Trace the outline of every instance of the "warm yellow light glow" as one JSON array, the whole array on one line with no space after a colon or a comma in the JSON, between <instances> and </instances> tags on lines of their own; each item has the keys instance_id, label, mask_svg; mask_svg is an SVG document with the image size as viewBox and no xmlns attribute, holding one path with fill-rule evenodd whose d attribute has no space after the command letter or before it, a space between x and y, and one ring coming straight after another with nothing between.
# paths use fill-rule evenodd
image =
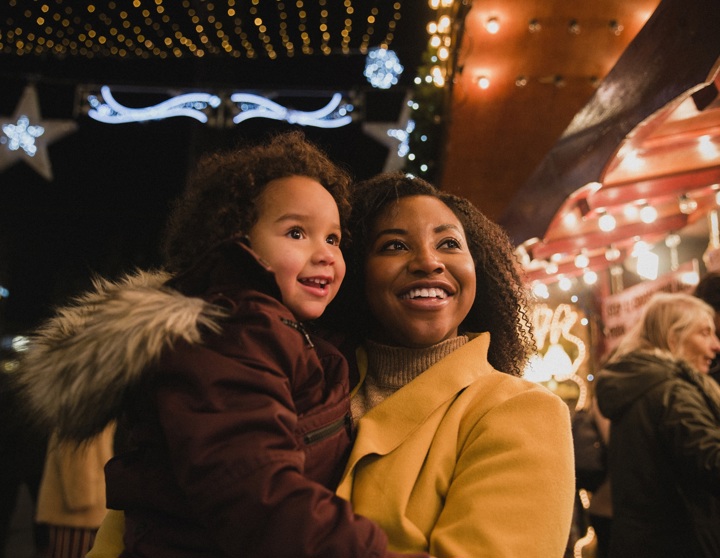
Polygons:
<instances>
[{"instance_id":1,"label":"warm yellow light glow","mask_svg":"<svg viewBox=\"0 0 720 558\"><path fill-rule=\"evenodd\" d=\"M651 245L643 241L637 241L633 247L632 256L637 257L636 267L636 271L638 275L646 279L653 280L658 278L659 257L655 253L651 251Z\"/></svg>"},{"instance_id":2,"label":"warm yellow light glow","mask_svg":"<svg viewBox=\"0 0 720 558\"><path fill-rule=\"evenodd\" d=\"M535 297L541 299L545 299L549 298L549 290L546 284L538 281L536 281L532 287L532 292Z\"/></svg>"},{"instance_id":3,"label":"warm yellow light glow","mask_svg":"<svg viewBox=\"0 0 720 558\"><path fill-rule=\"evenodd\" d=\"M633 221L638 219L639 207L633 204L628 204L622 207L623 216L627 219Z\"/></svg>"},{"instance_id":4,"label":"warm yellow light glow","mask_svg":"<svg viewBox=\"0 0 720 558\"><path fill-rule=\"evenodd\" d=\"M490 81L488 77L483 75L477 78L477 83L478 87L484 90L488 89L490 85Z\"/></svg>"},{"instance_id":5,"label":"warm yellow light glow","mask_svg":"<svg viewBox=\"0 0 720 558\"><path fill-rule=\"evenodd\" d=\"M542 356L538 354L534 354L529 359L525 370L523 376L526 380L538 383L547 382L552 379L552 373L546 367Z\"/></svg>"},{"instance_id":6,"label":"warm yellow light glow","mask_svg":"<svg viewBox=\"0 0 720 558\"><path fill-rule=\"evenodd\" d=\"M597 273L591 270L586 270L583 274L583 281L588 285L593 285L597 283L598 277Z\"/></svg>"},{"instance_id":7,"label":"warm yellow light glow","mask_svg":"<svg viewBox=\"0 0 720 558\"><path fill-rule=\"evenodd\" d=\"M448 15L444 15L439 19L438 24L438 32L443 33L444 33L448 32L451 24L451 19Z\"/></svg>"},{"instance_id":8,"label":"warm yellow light glow","mask_svg":"<svg viewBox=\"0 0 720 558\"><path fill-rule=\"evenodd\" d=\"M697 201L686 194L682 194L678 199L679 210L684 214L688 215L693 213L697 209L698 205Z\"/></svg>"},{"instance_id":9,"label":"warm yellow light glow","mask_svg":"<svg viewBox=\"0 0 720 558\"><path fill-rule=\"evenodd\" d=\"M605 253L605 259L609 262L617 261L621 257L622 253L618 248L614 246L610 246Z\"/></svg>"},{"instance_id":10,"label":"warm yellow light glow","mask_svg":"<svg viewBox=\"0 0 720 558\"><path fill-rule=\"evenodd\" d=\"M609 232L613 231L616 227L616 219L611 214L607 213L603 213L598 220L598 226L602 232Z\"/></svg>"},{"instance_id":11,"label":"warm yellow light glow","mask_svg":"<svg viewBox=\"0 0 720 558\"><path fill-rule=\"evenodd\" d=\"M566 292L569 291L572 286L572 281L570 278L566 277L561 277L558 282L558 287L562 290Z\"/></svg>"},{"instance_id":12,"label":"warm yellow light glow","mask_svg":"<svg viewBox=\"0 0 720 558\"><path fill-rule=\"evenodd\" d=\"M701 155L705 159L712 159L718 156L718 150L717 146L713 142L711 136L707 135L703 135L698 138L698 149Z\"/></svg>"},{"instance_id":13,"label":"warm yellow light glow","mask_svg":"<svg viewBox=\"0 0 720 558\"><path fill-rule=\"evenodd\" d=\"M625 158L622 162L622 165L632 171L637 171L641 169L645 164L643 159L642 159L637 151L632 151Z\"/></svg>"},{"instance_id":14,"label":"warm yellow light glow","mask_svg":"<svg viewBox=\"0 0 720 558\"><path fill-rule=\"evenodd\" d=\"M588 266L590 262L589 263L589 258L585 252L582 252L576 256L574 260L574 263L577 268L584 268Z\"/></svg>"},{"instance_id":15,"label":"warm yellow light glow","mask_svg":"<svg viewBox=\"0 0 720 558\"><path fill-rule=\"evenodd\" d=\"M565 214L562 219L564 226L569 227L567 228L573 227L578 224L578 219L577 215L574 210Z\"/></svg>"},{"instance_id":16,"label":"warm yellow light glow","mask_svg":"<svg viewBox=\"0 0 720 558\"><path fill-rule=\"evenodd\" d=\"M561 345L557 344L552 344L548 349L543 358L543 365L546 370L551 372L554 377L565 377L572 374L572 361Z\"/></svg>"},{"instance_id":17,"label":"warm yellow light glow","mask_svg":"<svg viewBox=\"0 0 720 558\"><path fill-rule=\"evenodd\" d=\"M495 34L499 31L500 27L499 20L495 17L490 17L485 23L485 28L489 34Z\"/></svg>"},{"instance_id":18,"label":"warm yellow light glow","mask_svg":"<svg viewBox=\"0 0 720 558\"><path fill-rule=\"evenodd\" d=\"M538 353L542 353L542 349L549 344L542 360L538 365L539 372L546 377L553 377L559 381L570 379L577 371L585 359L587 351L584 342L571 331L578 321L579 315L567 304L560 304L553 310L545 304L538 304L533 313L533 323L535 340ZM565 349L563 345L575 345L577 352L577 357L573 360Z\"/></svg>"},{"instance_id":19,"label":"warm yellow light glow","mask_svg":"<svg viewBox=\"0 0 720 558\"><path fill-rule=\"evenodd\" d=\"M639 212L640 218L643 223L649 224L654 223L658 216L657 210L653 207L646 204L641 208Z\"/></svg>"}]
</instances>

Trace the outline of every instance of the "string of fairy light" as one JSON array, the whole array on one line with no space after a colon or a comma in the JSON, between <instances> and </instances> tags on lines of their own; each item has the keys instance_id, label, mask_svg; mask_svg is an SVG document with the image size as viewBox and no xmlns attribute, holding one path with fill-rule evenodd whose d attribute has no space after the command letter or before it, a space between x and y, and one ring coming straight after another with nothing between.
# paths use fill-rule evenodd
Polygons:
<instances>
[{"instance_id":1,"label":"string of fairy light","mask_svg":"<svg viewBox=\"0 0 720 558\"><path fill-rule=\"evenodd\" d=\"M29 3L18 0L8 0L6 24L0 28L0 54L39 56L130 59L177 59L198 58L273 59L317 55L367 55L370 64L364 73L373 87L386 88L395 86L403 69L392 49L403 10L411 9L407 0L334 0L276 0L269 6L258 0L227 0L221 4L206 0L113 0L78 4L73 0L41 0ZM391 130L404 137L397 149L407 172L435 180L444 125L443 115L454 68L454 54L463 18L472 3L467 0L427 0L433 14L427 26L427 45L410 93L410 119L402 130Z\"/></svg>"},{"instance_id":2,"label":"string of fairy light","mask_svg":"<svg viewBox=\"0 0 720 558\"><path fill-rule=\"evenodd\" d=\"M372 45L389 48L394 40L397 25L402 16L403 2L343 0L342 5L329 5L328 1L278 0L275 4L277 10L260 10L260 0L227 0L221 3L168 0L113 0L101 3L78 3L72 0L49 0L29 4L20 0L7 0L7 23L0 35L0 52L4 54L131 58L170 58L226 56L253 59L265 56L273 60L280 56L348 54L355 52L365 54Z\"/></svg>"}]
</instances>

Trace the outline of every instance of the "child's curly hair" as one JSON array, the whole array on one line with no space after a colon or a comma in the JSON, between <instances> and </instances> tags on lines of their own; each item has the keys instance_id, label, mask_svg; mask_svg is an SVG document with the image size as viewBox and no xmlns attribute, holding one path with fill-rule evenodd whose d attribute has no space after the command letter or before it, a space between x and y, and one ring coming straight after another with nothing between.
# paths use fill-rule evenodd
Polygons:
<instances>
[{"instance_id":1,"label":"child's curly hair","mask_svg":"<svg viewBox=\"0 0 720 558\"><path fill-rule=\"evenodd\" d=\"M316 180L330 192L338 206L341 222L345 225L349 212L348 192L351 179L348 173L330 160L321 149L307 140L302 132L292 131L274 136L265 143L207 155L201 158L196 169L189 178L185 191L175 202L167 223L161 245L167 269L172 272L179 272L187 269L205 252L217 243L233 236L247 234L258 218L256 202L266 185L273 180L290 176L304 176Z\"/></svg>"},{"instance_id":2,"label":"child's curly hair","mask_svg":"<svg viewBox=\"0 0 720 558\"><path fill-rule=\"evenodd\" d=\"M522 375L527 360L534 349L529 302L510 240L502 228L488 219L468 200L439 190L424 180L399 173L384 173L354 186L351 197L352 211L349 224L352 239L350 249L346 253L348 272L337 309L333 309L332 316L339 326L363 336L369 334L374 324L363 301L365 261L370 241L369 234L379 214L390 204L404 197L421 195L436 198L448 206L458 218L464 229L476 270L476 298L470 311L460 326L461 332L490 332L491 338L488 360L496 369L515 375Z\"/></svg>"}]
</instances>

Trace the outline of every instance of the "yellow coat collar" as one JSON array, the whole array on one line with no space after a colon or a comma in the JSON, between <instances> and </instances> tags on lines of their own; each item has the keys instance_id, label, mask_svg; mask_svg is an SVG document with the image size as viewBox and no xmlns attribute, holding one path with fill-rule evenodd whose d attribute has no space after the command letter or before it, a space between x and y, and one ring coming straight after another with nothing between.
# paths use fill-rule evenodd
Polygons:
<instances>
[{"instance_id":1,"label":"yellow coat collar","mask_svg":"<svg viewBox=\"0 0 720 558\"><path fill-rule=\"evenodd\" d=\"M470 334L470 341L425 371L409 383L413 389L401 388L388 399L375 406L362 417L358 424L358 436L352 451L349 465L353 466L356 460L365 455L372 453L384 455L394 450L418 428L427 421L431 414L484 374L490 373L493 369L487 360L487 353L490 341L490 333ZM367 357L363 349L358 354L358 365L360 372L361 384L367 373Z\"/></svg>"}]
</instances>

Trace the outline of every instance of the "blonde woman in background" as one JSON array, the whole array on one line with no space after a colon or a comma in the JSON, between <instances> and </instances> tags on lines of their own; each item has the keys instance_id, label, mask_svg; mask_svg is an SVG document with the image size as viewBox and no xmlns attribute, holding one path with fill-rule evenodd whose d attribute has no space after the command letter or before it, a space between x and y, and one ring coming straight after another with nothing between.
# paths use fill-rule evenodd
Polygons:
<instances>
[{"instance_id":1,"label":"blonde woman in background","mask_svg":"<svg viewBox=\"0 0 720 558\"><path fill-rule=\"evenodd\" d=\"M609 450L609 465L613 510L609 558L717 558L720 554L720 389L708 376L710 366L720 346L715 329L713 308L692 295L659 293L650 300L639 322L623 341L612 359L598 375L596 393L599 409L611 422Z\"/></svg>"}]
</instances>

